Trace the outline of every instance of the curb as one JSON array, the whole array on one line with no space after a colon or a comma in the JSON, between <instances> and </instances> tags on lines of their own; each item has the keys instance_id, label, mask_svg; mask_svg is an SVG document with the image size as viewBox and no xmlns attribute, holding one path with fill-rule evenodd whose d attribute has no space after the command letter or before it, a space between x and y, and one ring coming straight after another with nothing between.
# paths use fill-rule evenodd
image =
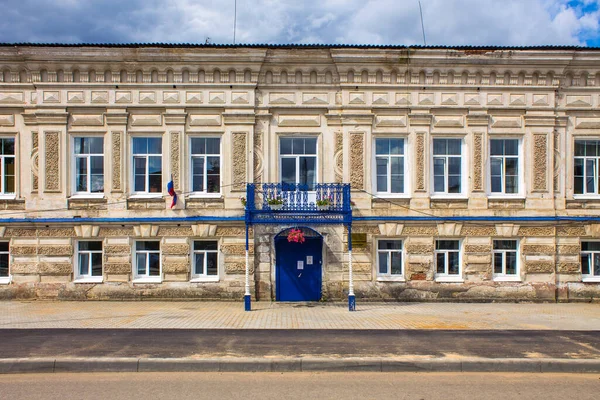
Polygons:
<instances>
[{"instance_id":1,"label":"curb","mask_svg":"<svg viewBox=\"0 0 600 400\"><path fill-rule=\"evenodd\" d=\"M544 373L600 373L600 359L508 359L468 358L456 359L434 358L427 359L419 358L247 358L174 358L170 359L164 358L9 358L0 360L0 374L21 373L124 372L521 372Z\"/></svg>"}]
</instances>

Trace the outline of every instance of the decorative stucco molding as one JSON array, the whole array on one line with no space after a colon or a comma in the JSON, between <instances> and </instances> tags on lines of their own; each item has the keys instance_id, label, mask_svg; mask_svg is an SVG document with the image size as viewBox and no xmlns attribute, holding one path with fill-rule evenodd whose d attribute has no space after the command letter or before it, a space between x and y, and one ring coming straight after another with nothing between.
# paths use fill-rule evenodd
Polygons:
<instances>
[{"instance_id":1,"label":"decorative stucco molding","mask_svg":"<svg viewBox=\"0 0 600 400\"><path fill-rule=\"evenodd\" d=\"M534 154L533 158L534 166L533 189L537 191L547 191L547 149L548 135L544 134L534 134Z\"/></svg>"},{"instance_id":2,"label":"decorative stucco molding","mask_svg":"<svg viewBox=\"0 0 600 400\"><path fill-rule=\"evenodd\" d=\"M121 172L121 154L122 132L112 132L112 192L118 192L122 191Z\"/></svg>"},{"instance_id":3,"label":"decorative stucco molding","mask_svg":"<svg viewBox=\"0 0 600 400\"><path fill-rule=\"evenodd\" d=\"M335 182L340 184L343 180L343 131L335 131L335 151L334 156Z\"/></svg>"},{"instance_id":4,"label":"decorative stucco molding","mask_svg":"<svg viewBox=\"0 0 600 400\"><path fill-rule=\"evenodd\" d=\"M357 190L364 190L364 155L365 151L364 146L364 133L360 132L350 133L350 172L351 170L350 178L351 188Z\"/></svg>"},{"instance_id":5,"label":"decorative stucco molding","mask_svg":"<svg viewBox=\"0 0 600 400\"><path fill-rule=\"evenodd\" d=\"M60 132L45 132L45 192L60 192Z\"/></svg>"},{"instance_id":6,"label":"decorative stucco molding","mask_svg":"<svg viewBox=\"0 0 600 400\"><path fill-rule=\"evenodd\" d=\"M416 166L416 191L425 191L425 178L424 174L425 168L425 133L420 133L416 135L416 160L415 158Z\"/></svg>"},{"instance_id":7,"label":"decorative stucco molding","mask_svg":"<svg viewBox=\"0 0 600 400\"><path fill-rule=\"evenodd\" d=\"M171 171L174 189L177 191L181 191L180 182L180 156L181 152L180 145L180 132L171 132L170 139L170 161Z\"/></svg>"},{"instance_id":8,"label":"decorative stucco molding","mask_svg":"<svg viewBox=\"0 0 600 400\"><path fill-rule=\"evenodd\" d=\"M31 170L32 180L32 192L37 193L39 185L39 136L38 132L32 132L32 143L31 160L32 166Z\"/></svg>"},{"instance_id":9,"label":"decorative stucco molding","mask_svg":"<svg viewBox=\"0 0 600 400\"><path fill-rule=\"evenodd\" d=\"M483 191L483 172L483 134L479 133L475 133L473 137L473 175L472 179L473 183L473 191Z\"/></svg>"},{"instance_id":10,"label":"decorative stucco molding","mask_svg":"<svg viewBox=\"0 0 600 400\"><path fill-rule=\"evenodd\" d=\"M253 137L254 145L254 157L253 161L254 175L254 183L262 183L263 165L264 161L263 152L263 134L262 121L257 121L255 128Z\"/></svg>"},{"instance_id":11,"label":"decorative stucco molding","mask_svg":"<svg viewBox=\"0 0 600 400\"><path fill-rule=\"evenodd\" d=\"M241 191L245 190L245 184L247 180L247 162L246 139L247 135L246 132L234 132L232 135L233 138L232 143L232 153L235 157L232 157L232 191Z\"/></svg>"}]
</instances>

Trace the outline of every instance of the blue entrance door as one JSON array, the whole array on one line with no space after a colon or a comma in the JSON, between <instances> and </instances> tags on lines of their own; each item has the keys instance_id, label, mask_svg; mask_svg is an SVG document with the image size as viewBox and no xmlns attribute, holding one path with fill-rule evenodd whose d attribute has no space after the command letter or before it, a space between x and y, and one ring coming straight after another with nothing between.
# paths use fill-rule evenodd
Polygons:
<instances>
[{"instance_id":1,"label":"blue entrance door","mask_svg":"<svg viewBox=\"0 0 600 400\"><path fill-rule=\"evenodd\" d=\"M322 237L307 237L305 243L288 242L286 237L275 237L276 263L276 301L318 301L321 299L322 267Z\"/></svg>"}]
</instances>

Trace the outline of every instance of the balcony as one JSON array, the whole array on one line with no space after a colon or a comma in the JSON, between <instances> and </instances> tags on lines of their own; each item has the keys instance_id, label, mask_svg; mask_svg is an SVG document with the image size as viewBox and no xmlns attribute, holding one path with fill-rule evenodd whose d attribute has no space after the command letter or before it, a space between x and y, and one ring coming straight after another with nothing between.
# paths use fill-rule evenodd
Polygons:
<instances>
[{"instance_id":1,"label":"balcony","mask_svg":"<svg viewBox=\"0 0 600 400\"><path fill-rule=\"evenodd\" d=\"M247 184L246 224L350 224L352 216L350 184L322 183L311 185L278 183L266 183L262 184Z\"/></svg>"}]
</instances>

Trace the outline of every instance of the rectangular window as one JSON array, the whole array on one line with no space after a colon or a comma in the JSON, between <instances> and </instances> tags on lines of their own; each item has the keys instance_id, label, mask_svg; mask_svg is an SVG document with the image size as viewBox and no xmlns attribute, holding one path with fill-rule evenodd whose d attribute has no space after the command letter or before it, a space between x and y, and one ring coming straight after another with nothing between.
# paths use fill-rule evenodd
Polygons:
<instances>
[{"instance_id":1,"label":"rectangular window","mask_svg":"<svg viewBox=\"0 0 600 400\"><path fill-rule=\"evenodd\" d=\"M191 138L191 180L192 192L197 193L220 193L220 177L221 173L220 168L221 163L220 154L220 138Z\"/></svg>"},{"instance_id":2,"label":"rectangular window","mask_svg":"<svg viewBox=\"0 0 600 400\"><path fill-rule=\"evenodd\" d=\"M77 248L77 263L76 280L100 280L101 282L103 272L102 267L103 247L101 241L79 241Z\"/></svg>"},{"instance_id":3,"label":"rectangular window","mask_svg":"<svg viewBox=\"0 0 600 400\"><path fill-rule=\"evenodd\" d=\"M306 190L312 191L315 190L315 185L317 181L317 138L280 138L280 176L282 184L301 185L306 185Z\"/></svg>"},{"instance_id":4,"label":"rectangular window","mask_svg":"<svg viewBox=\"0 0 600 400\"><path fill-rule=\"evenodd\" d=\"M200 280L209 278L218 279L218 241L194 241L193 246L193 261L192 280L196 279Z\"/></svg>"},{"instance_id":5,"label":"rectangular window","mask_svg":"<svg viewBox=\"0 0 600 400\"><path fill-rule=\"evenodd\" d=\"M6 283L10 277L9 272L9 263L10 259L9 246L9 242L0 242L0 283L3 279Z\"/></svg>"},{"instance_id":6,"label":"rectangular window","mask_svg":"<svg viewBox=\"0 0 600 400\"><path fill-rule=\"evenodd\" d=\"M376 186L376 192L384 194L400 194L405 192L405 174L404 139L400 138L380 138L375 140Z\"/></svg>"},{"instance_id":7,"label":"rectangular window","mask_svg":"<svg viewBox=\"0 0 600 400\"><path fill-rule=\"evenodd\" d=\"M150 279L160 281L161 266L160 255L160 241L137 241L135 244L135 261L134 265L135 271L135 279Z\"/></svg>"},{"instance_id":8,"label":"rectangular window","mask_svg":"<svg viewBox=\"0 0 600 400\"><path fill-rule=\"evenodd\" d=\"M15 138L0 138L0 167L1 171L0 194L15 194Z\"/></svg>"},{"instance_id":9,"label":"rectangular window","mask_svg":"<svg viewBox=\"0 0 600 400\"><path fill-rule=\"evenodd\" d=\"M518 244L517 240L493 240L493 259L494 277L499 278L519 278L518 269Z\"/></svg>"},{"instance_id":10,"label":"rectangular window","mask_svg":"<svg viewBox=\"0 0 600 400\"><path fill-rule=\"evenodd\" d=\"M460 240L435 240L435 250L436 278L461 278L460 261Z\"/></svg>"},{"instance_id":11,"label":"rectangular window","mask_svg":"<svg viewBox=\"0 0 600 400\"><path fill-rule=\"evenodd\" d=\"M133 191L136 193L162 193L162 138L158 137L143 138L141 137L136 137L132 139L133 149Z\"/></svg>"},{"instance_id":12,"label":"rectangular window","mask_svg":"<svg viewBox=\"0 0 600 400\"><path fill-rule=\"evenodd\" d=\"M460 194L462 190L462 186L461 182L462 178L462 139L433 139L433 172L434 192L441 194Z\"/></svg>"},{"instance_id":13,"label":"rectangular window","mask_svg":"<svg viewBox=\"0 0 600 400\"><path fill-rule=\"evenodd\" d=\"M104 193L104 162L103 137L75 137L74 140L75 193Z\"/></svg>"},{"instance_id":14,"label":"rectangular window","mask_svg":"<svg viewBox=\"0 0 600 400\"><path fill-rule=\"evenodd\" d=\"M600 165L600 141L596 140L575 140L575 146L574 169L574 193L579 194L596 195L600 194L600 175L599 171Z\"/></svg>"},{"instance_id":15,"label":"rectangular window","mask_svg":"<svg viewBox=\"0 0 600 400\"><path fill-rule=\"evenodd\" d=\"M519 193L519 139L490 139L490 172L491 192L495 194L515 194Z\"/></svg>"},{"instance_id":16,"label":"rectangular window","mask_svg":"<svg viewBox=\"0 0 600 400\"><path fill-rule=\"evenodd\" d=\"M600 242L581 242L581 271L583 280L594 281L600 281Z\"/></svg>"},{"instance_id":17,"label":"rectangular window","mask_svg":"<svg viewBox=\"0 0 600 400\"><path fill-rule=\"evenodd\" d=\"M377 275L381 277L399 277L403 276L403 244L402 240L378 240L377 259L377 264L378 266Z\"/></svg>"}]
</instances>

